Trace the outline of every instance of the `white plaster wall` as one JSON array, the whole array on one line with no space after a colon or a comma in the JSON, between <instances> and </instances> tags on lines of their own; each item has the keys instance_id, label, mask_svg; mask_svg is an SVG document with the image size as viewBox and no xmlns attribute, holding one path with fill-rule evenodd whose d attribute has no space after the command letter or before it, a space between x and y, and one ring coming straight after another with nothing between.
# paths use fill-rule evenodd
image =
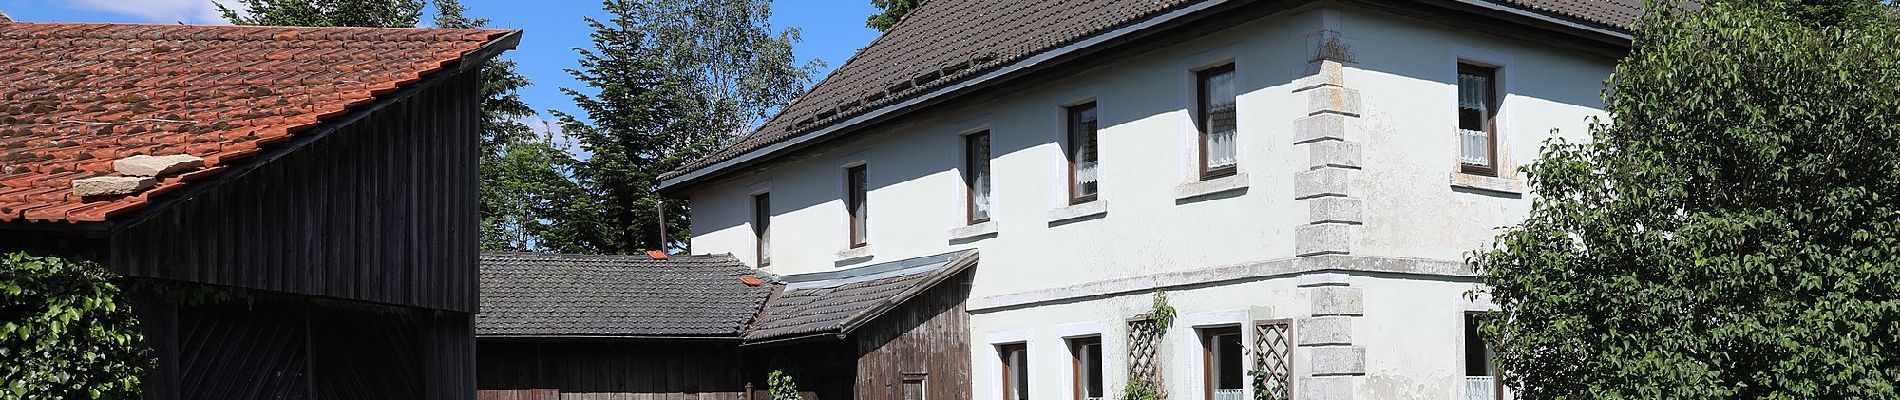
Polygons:
<instances>
[{"instance_id":1,"label":"white plaster wall","mask_svg":"<svg viewBox=\"0 0 1900 400\"><path fill-rule=\"evenodd\" d=\"M1528 213L1531 196L1455 188L1449 182L1457 163L1455 68L1460 57L1488 64L1502 64L1499 152L1503 174L1521 187L1524 181L1514 169L1535 159L1553 130L1573 143L1588 141L1588 118L1602 115L1600 90L1615 61L1474 32L1452 30L1425 22L1348 9L1341 13L1342 32L1355 40L1358 63L1345 70L1347 86L1359 89L1363 101L1364 170L1356 176L1357 193L1363 193L1366 213L1357 254L1459 260L1467 252L1484 246L1504 227L1516 224Z\"/></svg>"},{"instance_id":2,"label":"white plaster wall","mask_svg":"<svg viewBox=\"0 0 1900 400\"><path fill-rule=\"evenodd\" d=\"M1304 99L1289 92L1305 66L1305 36L1319 28L1319 12L1270 17L1063 79L1048 81L992 102L965 105L904 126L890 126L694 191L694 253L730 253L754 260L749 194L769 190L774 204L774 273L815 272L980 247L985 259L972 294L979 297L1168 271L1175 271L1292 256L1294 227L1306 218L1306 204L1292 199L1292 173L1305 169L1306 150L1292 145L1292 121L1304 114ZM1346 68L1346 83L1361 93L1365 112L1355 133L1364 147L1363 171L1355 173L1355 196L1365 199L1365 219L1352 254L1457 260L1524 215L1530 198L1454 188L1449 179L1455 165L1454 70L1460 56L1505 63L1502 131L1505 168L1532 159L1553 127L1574 140L1585 139L1586 117L1599 114L1598 88L1612 61L1350 8L1331 21L1354 42L1359 62ZM1177 201L1174 188L1193 179L1192 70L1226 59L1235 59L1243 94L1239 98L1240 169L1251 181L1244 191L1188 202ZM1060 106L1096 99L1101 119L1102 200L1108 213L1099 218L1052 225L1048 212L1066 205ZM998 235L973 241L953 241L950 230L964 225L960 135L983 129L992 130L993 213ZM841 262L837 252L846 248L843 166L861 162L869 164L870 257Z\"/></svg>"},{"instance_id":3,"label":"white plaster wall","mask_svg":"<svg viewBox=\"0 0 1900 400\"><path fill-rule=\"evenodd\" d=\"M1553 127L1575 142L1586 139L1586 117L1600 114L1599 88L1614 61L1362 10L1345 9L1324 18L1319 10L1266 18L1061 79L1049 80L987 103L960 105L899 126L887 126L694 191L694 253L732 253L749 262L754 259L749 194L772 192L775 274L827 271L977 247L984 257L973 284L973 299L1116 279L1293 257L1294 227L1306 222L1306 203L1293 199L1293 174L1306 168L1307 149L1293 145L1293 121L1305 114L1305 99L1290 92L1306 66L1306 37L1325 24L1351 38L1358 61L1345 67L1345 84L1361 93L1364 114L1349 135L1363 146L1363 170L1354 173L1353 196L1364 199L1364 225L1356 229L1352 255L1458 260L1525 215L1531 196L1455 188L1451 183L1455 160L1455 64L1461 56L1504 66L1501 157L1507 170L1534 158ZM1472 287L1467 278L1355 276L1352 284L1365 290L1365 316L1354 320L1355 346L1366 347L1367 374L1357 389L1366 398L1456 398L1462 393L1462 312L1477 307L1462 298ZM1069 394L1065 336L1094 332L1103 335L1110 392L1122 385L1123 320L1148 308L1147 293L979 311L972 316L974 392L986 400L999 394L994 343L1029 342L1036 398L1066 398ZM1192 70L1225 59L1235 60L1241 86L1239 122L1240 171L1250 178L1245 190L1193 201L1176 200L1175 187L1193 179ZM1104 217L1054 224L1048 212L1067 205L1061 148L1061 106L1089 99L1099 102ZM1191 287L1170 294L1185 320L1256 314L1262 307L1275 318L1304 317L1306 301L1292 277ZM995 236L956 241L950 231L964 225L960 135L991 129ZM843 167L860 162L869 164L869 258L839 260L847 242L843 202ZM1199 361L1183 355L1199 347L1191 327L1183 324L1172 333L1170 387L1174 393L1199 393Z\"/></svg>"},{"instance_id":4,"label":"white plaster wall","mask_svg":"<svg viewBox=\"0 0 1900 400\"><path fill-rule=\"evenodd\" d=\"M774 273L814 272L942 253L973 246L982 248L986 266L978 272L975 297L1173 270L1183 270L1291 255L1293 223L1307 211L1291 198L1291 174L1303 160L1292 156L1290 127L1299 107L1288 87L1304 67L1302 29L1283 18L1270 18L1065 79L1051 81L987 104L969 105L910 125L890 127L694 192L694 253L731 253L751 261L753 249L747 194L769 187L774 205ZM1243 94L1239 98L1240 171L1252 177L1250 187L1238 195L1177 204L1173 189L1192 177L1194 143L1189 111L1193 85L1191 70L1227 59L1235 59ZM1103 179L1099 196L1108 209L1105 217L1052 225L1049 211L1067 205L1061 145L1061 106L1090 99L1099 102ZM987 128L992 131L993 215L998 235L974 241L952 241L950 230L964 225L960 134ZM868 163L871 259L839 264L837 253L846 247L842 165L860 160Z\"/></svg>"},{"instance_id":5,"label":"white plaster wall","mask_svg":"<svg viewBox=\"0 0 1900 400\"><path fill-rule=\"evenodd\" d=\"M1349 276L1351 286L1365 289L1365 316L1354 318L1353 331L1354 346L1366 347L1366 376L1358 386L1359 399L1457 399L1463 396L1463 314L1484 307L1463 299L1463 294L1473 288L1473 283L1366 276ZM1066 338L1100 334L1104 344L1105 387L1113 399L1126 381L1126 318L1149 310L1152 294L1138 293L1098 299L973 314L972 357L975 399L1001 400L1000 355L995 351L999 344L1026 343L1030 353L1032 398L1072 398L1070 355ZM1307 292L1298 287L1300 278L1289 277L1198 288L1178 289L1168 292L1170 303L1179 311L1179 318L1166 335L1163 353L1167 368L1164 374L1169 393L1196 399L1204 391L1198 327L1247 325L1254 320L1304 317L1310 315ZM1293 354L1296 376L1308 376L1303 364L1309 363L1310 348L1298 347ZM1253 331L1243 328L1243 344L1253 341Z\"/></svg>"}]
</instances>

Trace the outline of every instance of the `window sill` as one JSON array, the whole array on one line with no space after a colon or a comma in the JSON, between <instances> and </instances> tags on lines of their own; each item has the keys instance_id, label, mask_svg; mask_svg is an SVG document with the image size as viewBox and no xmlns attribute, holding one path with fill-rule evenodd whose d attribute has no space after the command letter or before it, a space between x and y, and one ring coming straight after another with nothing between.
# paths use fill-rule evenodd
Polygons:
<instances>
[{"instance_id":1,"label":"window sill","mask_svg":"<svg viewBox=\"0 0 1900 400\"><path fill-rule=\"evenodd\" d=\"M1096 200L1090 202L1053 209L1048 212L1048 219L1051 224L1058 224L1087 218L1100 217L1107 213L1105 200Z\"/></svg>"},{"instance_id":2,"label":"window sill","mask_svg":"<svg viewBox=\"0 0 1900 400\"><path fill-rule=\"evenodd\" d=\"M1481 175L1470 174L1459 172L1452 172L1449 177L1450 185L1455 188L1461 188L1513 195L1522 195L1527 191L1522 180Z\"/></svg>"},{"instance_id":3,"label":"window sill","mask_svg":"<svg viewBox=\"0 0 1900 400\"><path fill-rule=\"evenodd\" d=\"M988 236L995 236L997 233L997 225L994 220L991 220L952 229L948 232L952 241L967 241L982 238Z\"/></svg>"},{"instance_id":4,"label":"window sill","mask_svg":"<svg viewBox=\"0 0 1900 400\"><path fill-rule=\"evenodd\" d=\"M1207 180L1183 183L1175 188L1175 199L1184 201L1206 196L1245 189L1249 187L1249 176L1245 173L1238 173L1233 175Z\"/></svg>"},{"instance_id":5,"label":"window sill","mask_svg":"<svg viewBox=\"0 0 1900 400\"><path fill-rule=\"evenodd\" d=\"M836 261L841 262L845 262L866 259L870 258L872 254L872 246L867 244L863 246L841 250L836 253Z\"/></svg>"}]
</instances>

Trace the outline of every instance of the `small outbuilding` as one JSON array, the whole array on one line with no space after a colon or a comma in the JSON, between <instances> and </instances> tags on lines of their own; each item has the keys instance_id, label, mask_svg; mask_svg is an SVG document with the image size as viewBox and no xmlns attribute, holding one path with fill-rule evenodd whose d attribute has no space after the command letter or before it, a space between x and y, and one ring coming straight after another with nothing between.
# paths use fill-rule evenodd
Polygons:
<instances>
[{"instance_id":1,"label":"small outbuilding","mask_svg":"<svg viewBox=\"0 0 1900 400\"><path fill-rule=\"evenodd\" d=\"M466 399L475 396L473 315L478 311L477 168L481 110L479 65L519 42L519 31L32 23L0 23L0 251L31 251L93 260L131 279L134 308L157 363L144 380L149 399Z\"/></svg>"},{"instance_id":2,"label":"small outbuilding","mask_svg":"<svg viewBox=\"0 0 1900 400\"><path fill-rule=\"evenodd\" d=\"M967 300L970 275L978 260L976 251L963 251L816 274L778 276L758 271L727 255L650 257L491 253L483 255L483 313L477 317L481 400L664 396L705 399L766 399L770 372L787 372L808 399L869 399L970 398Z\"/></svg>"}]
</instances>

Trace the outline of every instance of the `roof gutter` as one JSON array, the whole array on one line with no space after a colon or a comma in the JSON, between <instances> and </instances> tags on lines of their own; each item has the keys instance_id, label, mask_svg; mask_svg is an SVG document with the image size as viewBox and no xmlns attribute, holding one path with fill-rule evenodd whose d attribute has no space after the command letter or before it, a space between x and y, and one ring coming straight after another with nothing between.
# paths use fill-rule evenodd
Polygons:
<instances>
[{"instance_id":1,"label":"roof gutter","mask_svg":"<svg viewBox=\"0 0 1900 400\"><path fill-rule=\"evenodd\" d=\"M673 193L690 184L697 183L736 166L757 162L791 148L824 141L871 121L912 109L943 98L985 87L1002 77L1033 71L1050 66L1045 64L1062 57L1093 48L1107 42L1171 22L1199 16L1204 12L1219 6L1242 3L1250 0L1210 0L1165 13L1152 18L1105 32L1070 44L1037 54L989 72L953 84L938 88L898 103L890 104L814 131L747 152L737 157L702 167L662 181L657 189L663 194Z\"/></svg>"}]
</instances>

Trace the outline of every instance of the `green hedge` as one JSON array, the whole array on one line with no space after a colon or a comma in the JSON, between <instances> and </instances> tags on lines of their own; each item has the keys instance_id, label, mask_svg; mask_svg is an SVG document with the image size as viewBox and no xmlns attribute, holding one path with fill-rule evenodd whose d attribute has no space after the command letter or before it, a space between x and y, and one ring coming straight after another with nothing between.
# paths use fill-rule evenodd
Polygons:
<instances>
[{"instance_id":1,"label":"green hedge","mask_svg":"<svg viewBox=\"0 0 1900 400\"><path fill-rule=\"evenodd\" d=\"M89 262L19 253L0 254L0 383L0 399L98 399L139 398L140 378L152 362L125 294L114 282L115 276L103 267Z\"/></svg>"}]
</instances>

